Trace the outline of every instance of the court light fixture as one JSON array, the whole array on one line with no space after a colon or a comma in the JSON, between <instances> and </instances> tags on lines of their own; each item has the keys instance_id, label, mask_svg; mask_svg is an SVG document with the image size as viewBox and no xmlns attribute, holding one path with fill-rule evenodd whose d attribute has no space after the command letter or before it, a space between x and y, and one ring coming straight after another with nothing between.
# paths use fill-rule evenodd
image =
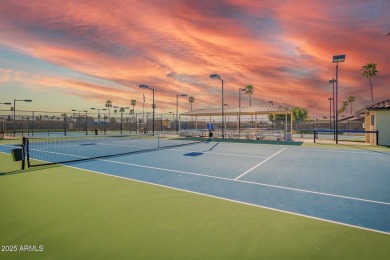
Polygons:
<instances>
[{"instance_id":1,"label":"court light fixture","mask_svg":"<svg viewBox=\"0 0 390 260\"><path fill-rule=\"evenodd\" d=\"M344 62L345 60L345 54L341 54L343 55L334 55L333 58L333 63Z\"/></svg>"},{"instance_id":2,"label":"court light fixture","mask_svg":"<svg viewBox=\"0 0 390 260\"><path fill-rule=\"evenodd\" d=\"M153 116L152 131L152 132L154 136L155 122L155 106L156 108L154 98L154 92L155 90L147 85L143 84L141 84L140 83L139 88L152 90L153 94L152 107L153 111Z\"/></svg>"},{"instance_id":3,"label":"court light fixture","mask_svg":"<svg viewBox=\"0 0 390 260\"><path fill-rule=\"evenodd\" d=\"M224 116L224 83L223 78L222 80L219 74L210 74L210 78L212 79L216 79L221 80L222 84L222 105L221 103L222 111L222 139L226 138L225 137L225 133Z\"/></svg>"}]
</instances>

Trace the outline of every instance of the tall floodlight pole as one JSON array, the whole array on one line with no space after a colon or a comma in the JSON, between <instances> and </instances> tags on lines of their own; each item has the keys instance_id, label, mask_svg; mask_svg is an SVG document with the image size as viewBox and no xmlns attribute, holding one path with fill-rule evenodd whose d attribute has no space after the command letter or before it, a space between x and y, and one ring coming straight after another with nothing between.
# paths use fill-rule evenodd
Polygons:
<instances>
[{"instance_id":1,"label":"tall floodlight pole","mask_svg":"<svg viewBox=\"0 0 390 260\"><path fill-rule=\"evenodd\" d=\"M153 94L153 102L152 100L153 104L152 102L153 115L152 130L153 135L154 135L155 123L155 109L154 94L154 89L149 87L150 86L146 85L141 84L141 85L138 86L143 89L147 89L152 90Z\"/></svg>"},{"instance_id":2,"label":"tall floodlight pole","mask_svg":"<svg viewBox=\"0 0 390 260\"><path fill-rule=\"evenodd\" d=\"M334 136L334 140L336 140L336 136L335 132L336 126L335 113L336 115L335 104L335 85L336 81L333 77L330 81L329 79L329 84L332 84L332 90L333 106L333 117L334 121L333 124Z\"/></svg>"},{"instance_id":3,"label":"tall floodlight pole","mask_svg":"<svg viewBox=\"0 0 390 260\"><path fill-rule=\"evenodd\" d=\"M335 116L335 124L336 128L335 130L336 140L336 144L338 144L338 63L340 62L344 62L345 60L345 54L341 54L343 55L337 55L333 56L333 63L336 63L336 80L335 99L335 109L336 113Z\"/></svg>"},{"instance_id":4,"label":"tall floodlight pole","mask_svg":"<svg viewBox=\"0 0 390 260\"><path fill-rule=\"evenodd\" d=\"M177 94L176 111L176 134L178 134L179 128L178 113L178 99L179 95L181 97L185 97L188 95L186 94Z\"/></svg>"},{"instance_id":5,"label":"tall floodlight pole","mask_svg":"<svg viewBox=\"0 0 390 260\"><path fill-rule=\"evenodd\" d=\"M240 123L241 107L241 101L240 103L241 97L241 92L247 90L244 88L239 88L238 92L239 94L239 109L238 124L238 139L240 139Z\"/></svg>"},{"instance_id":6,"label":"tall floodlight pole","mask_svg":"<svg viewBox=\"0 0 390 260\"><path fill-rule=\"evenodd\" d=\"M331 122L332 112L331 114L332 108L331 110L333 98L328 98L330 106L330 111L329 109L330 114L329 119L329 125L330 123L329 127L331 131L332 128L332 120Z\"/></svg>"},{"instance_id":7,"label":"tall floodlight pole","mask_svg":"<svg viewBox=\"0 0 390 260\"><path fill-rule=\"evenodd\" d=\"M16 101L28 102L32 102L32 100L28 99L21 100L15 99L14 98L13 114L13 135L15 138L16 134Z\"/></svg>"},{"instance_id":8,"label":"tall floodlight pole","mask_svg":"<svg viewBox=\"0 0 390 260\"><path fill-rule=\"evenodd\" d=\"M222 83L222 106L221 104L222 112L222 139L226 138L225 137L225 133L224 116L224 82L221 78L219 74L212 74L211 73L210 78L215 79L217 79L221 81Z\"/></svg>"}]
</instances>

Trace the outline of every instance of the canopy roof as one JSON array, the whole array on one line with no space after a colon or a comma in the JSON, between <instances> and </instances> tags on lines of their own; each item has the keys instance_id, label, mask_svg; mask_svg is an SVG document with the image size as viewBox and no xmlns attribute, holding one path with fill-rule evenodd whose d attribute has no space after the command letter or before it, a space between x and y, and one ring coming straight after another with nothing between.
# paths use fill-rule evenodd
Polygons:
<instances>
[{"instance_id":1,"label":"canopy roof","mask_svg":"<svg viewBox=\"0 0 390 260\"><path fill-rule=\"evenodd\" d=\"M288 110L284 108L271 106L252 106L250 107L228 107L224 108L224 115L258 115L267 114L265 115L272 114L291 114L291 111ZM182 115L191 116L219 116L223 113L221 108L208 108L206 109L199 109L180 114Z\"/></svg>"}]
</instances>

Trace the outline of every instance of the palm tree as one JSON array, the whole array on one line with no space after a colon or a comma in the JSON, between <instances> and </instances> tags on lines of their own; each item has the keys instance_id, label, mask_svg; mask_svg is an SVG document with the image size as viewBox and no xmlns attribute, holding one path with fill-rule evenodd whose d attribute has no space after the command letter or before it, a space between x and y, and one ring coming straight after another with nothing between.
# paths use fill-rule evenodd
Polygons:
<instances>
[{"instance_id":1,"label":"palm tree","mask_svg":"<svg viewBox=\"0 0 390 260\"><path fill-rule=\"evenodd\" d=\"M347 109L349 102L347 101L343 101L343 107L342 105L344 112L345 110L346 114L345 115L347 116Z\"/></svg>"},{"instance_id":2,"label":"palm tree","mask_svg":"<svg viewBox=\"0 0 390 260\"><path fill-rule=\"evenodd\" d=\"M339 108L338 115L340 115L345 111L345 107L343 106Z\"/></svg>"},{"instance_id":3,"label":"palm tree","mask_svg":"<svg viewBox=\"0 0 390 260\"><path fill-rule=\"evenodd\" d=\"M133 109L133 115L135 111L134 107L136 106L136 102L138 102L134 99L131 100L131 106L133 107L132 111Z\"/></svg>"},{"instance_id":4,"label":"palm tree","mask_svg":"<svg viewBox=\"0 0 390 260\"><path fill-rule=\"evenodd\" d=\"M245 94L249 95L250 107L251 105L251 96L254 92L254 88L253 85L246 85L245 88Z\"/></svg>"},{"instance_id":5,"label":"palm tree","mask_svg":"<svg viewBox=\"0 0 390 260\"><path fill-rule=\"evenodd\" d=\"M369 79L370 88L371 94L371 99L373 103L374 101L373 96L373 92L371 79L372 77L376 77L376 73L379 71L376 69L376 65L378 64L373 63L369 63L364 66L362 66L362 75L367 78Z\"/></svg>"},{"instance_id":6,"label":"palm tree","mask_svg":"<svg viewBox=\"0 0 390 260\"><path fill-rule=\"evenodd\" d=\"M355 100L355 97L353 96L349 96L348 99L348 101L351 107L351 116L353 112L352 109L352 104Z\"/></svg>"},{"instance_id":7,"label":"palm tree","mask_svg":"<svg viewBox=\"0 0 390 260\"><path fill-rule=\"evenodd\" d=\"M191 108L191 112L192 110L192 106L195 101L195 98L193 96L189 96L189 101Z\"/></svg>"},{"instance_id":8,"label":"palm tree","mask_svg":"<svg viewBox=\"0 0 390 260\"><path fill-rule=\"evenodd\" d=\"M105 103L105 107L109 108L108 109L109 115L108 117L110 118L110 109L112 106L112 101L111 100L107 100Z\"/></svg>"}]
</instances>

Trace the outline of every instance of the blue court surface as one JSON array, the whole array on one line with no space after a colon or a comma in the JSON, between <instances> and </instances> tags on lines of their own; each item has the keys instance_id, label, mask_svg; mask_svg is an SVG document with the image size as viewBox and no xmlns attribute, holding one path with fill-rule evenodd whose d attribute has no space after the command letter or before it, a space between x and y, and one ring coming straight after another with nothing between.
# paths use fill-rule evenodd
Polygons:
<instances>
[{"instance_id":1,"label":"blue court surface","mask_svg":"<svg viewBox=\"0 0 390 260\"><path fill-rule=\"evenodd\" d=\"M390 152L372 151L361 149L311 148L277 145L247 144L220 142L203 142L166 149L158 149L125 155L65 164L69 166L95 172L201 194L286 212L390 234ZM0 146L0 151L9 152L10 146Z\"/></svg>"}]
</instances>

